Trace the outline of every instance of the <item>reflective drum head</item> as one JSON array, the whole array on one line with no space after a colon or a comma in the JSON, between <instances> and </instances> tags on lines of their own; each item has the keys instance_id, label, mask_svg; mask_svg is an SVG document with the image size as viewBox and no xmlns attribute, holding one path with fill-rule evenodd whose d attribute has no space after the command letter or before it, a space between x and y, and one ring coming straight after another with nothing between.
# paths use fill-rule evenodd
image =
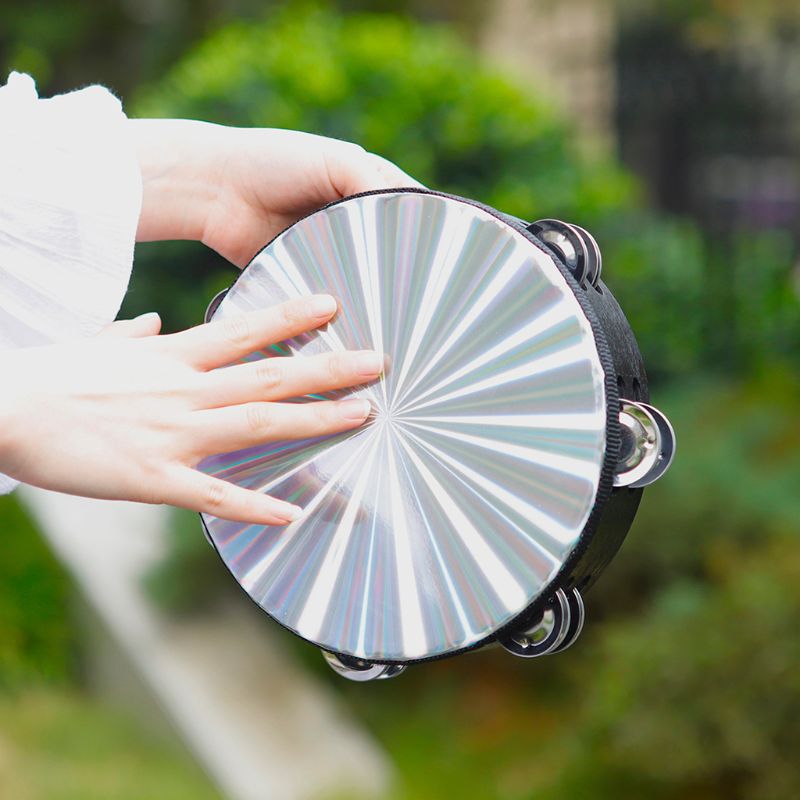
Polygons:
<instances>
[{"instance_id":1,"label":"reflective drum head","mask_svg":"<svg viewBox=\"0 0 800 800\"><path fill-rule=\"evenodd\" d=\"M345 199L308 216L278 235L253 260L208 316L216 319L325 291L337 297L341 309L327 327L254 354L249 359L307 355L346 349L373 349L387 353L387 370L378 382L325 396L359 395L368 399L374 411L364 426L347 433L315 439L271 443L205 459L200 470L302 506L305 514L284 528L253 525L202 515L207 534L227 567L251 598L276 621L327 651L367 662L408 662L444 656L484 643L543 603L566 579L593 535L612 488L620 443L618 373L600 318L593 308L595 288L579 286L566 264L522 223L471 201L425 191L403 190L367 194Z\"/></svg>"}]
</instances>

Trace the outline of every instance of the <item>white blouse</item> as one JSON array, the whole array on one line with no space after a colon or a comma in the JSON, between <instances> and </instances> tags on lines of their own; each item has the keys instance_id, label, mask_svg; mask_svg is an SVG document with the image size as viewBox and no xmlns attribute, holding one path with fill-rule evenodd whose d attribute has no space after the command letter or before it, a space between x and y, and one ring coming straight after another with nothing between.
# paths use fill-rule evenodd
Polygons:
<instances>
[{"instance_id":1,"label":"white blouse","mask_svg":"<svg viewBox=\"0 0 800 800\"><path fill-rule=\"evenodd\" d=\"M11 72L6 85L0 88L0 348L24 347L91 336L115 319L129 283L142 194L142 178L120 101L99 85L49 99L39 99L31 76ZM19 482L0 474L0 495L10 492Z\"/></svg>"}]
</instances>

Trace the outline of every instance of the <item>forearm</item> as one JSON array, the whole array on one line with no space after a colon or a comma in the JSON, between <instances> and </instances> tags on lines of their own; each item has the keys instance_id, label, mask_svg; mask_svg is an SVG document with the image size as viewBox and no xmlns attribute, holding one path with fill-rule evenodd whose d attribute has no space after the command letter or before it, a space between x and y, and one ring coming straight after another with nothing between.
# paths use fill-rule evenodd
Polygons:
<instances>
[{"instance_id":1,"label":"forearm","mask_svg":"<svg viewBox=\"0 0 800 800\"><path fill-rule=\"evenodd\" d=\"M137 241L149 241L175 239L201 240L212 208L216 202L223 175L227 148L226 128L209 123L188 120L130 119L128 123L131 127L142 174L143 186L142 208L137 231Z\"/></svg>"}]
</instances>

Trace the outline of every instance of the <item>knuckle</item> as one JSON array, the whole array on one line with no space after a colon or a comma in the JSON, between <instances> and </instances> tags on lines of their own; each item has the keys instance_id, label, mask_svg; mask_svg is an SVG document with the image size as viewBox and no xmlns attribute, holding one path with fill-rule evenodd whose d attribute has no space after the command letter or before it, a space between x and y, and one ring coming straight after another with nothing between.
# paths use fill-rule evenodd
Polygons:
<instances>
[{"instance_id":1,"label":"knuckle","mask_svg":"<svg viewBox=\"0 0 800 800\"><path fill-rule=\"evenodd\" d=\"M324 152L325 158L330 161L341 159L351 159L363 157L367 152L363 146L357 143L345 140L329 139Z\"/></svg>"},{"instance_id":2,"label":"knuckle","mask_svg":"<svg viewBox=\"0 0 800 800\"><path fill-rule=\"evenodd\" d=\"M337 383L344 379L349 371L346 357L339 353L328 356L327 367L328 376L332 383Z\"/></svg>"},{"instance_id":3,"label":"knuckle","mask_svg":"<svg viewBox=\"0 0 800 800\"><path fill-rule=\"evenodd\" d=\"M352 156L359 157L363 156L368 153L363 146L357 143L353 142L343 142L344 147L345 151L348 151Z\"/></svg>"},{"instance_id":4,"label":"knuckle","mask_svg":"<svg viewBox=\"0 0 800 800\"><path fill-rule=\"evenodd\" d=\"M263 359L256 364L255 369L255 375L257 386L259 390L268 392L277 389L281 383L282 379L282 372L280 367L274 359Z\"/></svg>"},{"instance_id":5,"label":"knuckle","mask_svg":"<svg viewBox=\"0 0 800 800\"><path fill-rule=\"evenodd\" d=\"M156 468L150 461L142 463L142 474L146 474L148 477L146 482L142 484L138 494L142 502L157 504L169 503L172 497L174 486L171 476L167 470Z\"/></svg>"},{"instance_id":6,"label":"knuckle","mask_svg":"<svg viewBox=\"0 0 800 800\"><path fill-rule=\"evenodd\" d=\"M223 481L215 481L208 481L203 488L203 500L206 508L211 509L218 509L224 506L229 494L228 488Z\"/></svg>"},{"instance_id":7,"label":"knuckle","mask_svg":"<svg viewBox=\"0 0 800 800\"><path fill-rule=\"evenodd\" d=\"M246 418L248 430L254 435L260 438L268 436L273 426L273 422L272 417L265 406L254 402L246 407Z\"/></svg>"},{"instance_id":8,"label":"knuckle","mask_svg":"<svg viewBox=\"0 0 800 800\"><path fill-rule=\"evenodd\" d=\"M291 301L283 304L281 308L282 312L283 321L287 329L294 329L304 321L306 314L303 306L300 301Z\"/></svg>"},{"instance_id":9,"label":"knuckle","mask_svg":"<svg viewBox=\"0 0 800 800\"><path fill-rule=\"evenodd\" d=\"M319 430L324 431L336 426L340 421L337 414L335 405L329 402L315 403L314 416L315 427Z\"/></svg>"},{"instance_id":10,"label":"knuckle","mask_svg":"<svg viewBox=\"0 0 800 800\"><path fill-rule=\"evenodd\" d=\"M221 329L222 335L229 344L237 347L241 347L249 345L251 340L251 328L249 319L246 315L241 314L225 318L221 323Z\"/></svg>"}]
</instances>

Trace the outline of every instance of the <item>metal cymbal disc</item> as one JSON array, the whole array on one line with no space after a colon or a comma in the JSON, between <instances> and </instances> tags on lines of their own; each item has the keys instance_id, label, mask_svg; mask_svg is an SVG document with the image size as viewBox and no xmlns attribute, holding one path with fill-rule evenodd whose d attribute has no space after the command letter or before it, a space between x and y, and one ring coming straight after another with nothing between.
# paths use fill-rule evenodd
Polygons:
<instances>
[{"instance_id":1,"label":"metal cymbal disc","mask_svg":"<svg viewBox=\"0 0 800 800\"><path fill-rule=\"evenodd\" d=\"M579 637L583 629L585 618L585 607L581 594L577 589L573 588L565 593L570 607L570 622L562 641L549 652L552 654L562 652L571 647Z\"/></svg>"}]
</instances>

